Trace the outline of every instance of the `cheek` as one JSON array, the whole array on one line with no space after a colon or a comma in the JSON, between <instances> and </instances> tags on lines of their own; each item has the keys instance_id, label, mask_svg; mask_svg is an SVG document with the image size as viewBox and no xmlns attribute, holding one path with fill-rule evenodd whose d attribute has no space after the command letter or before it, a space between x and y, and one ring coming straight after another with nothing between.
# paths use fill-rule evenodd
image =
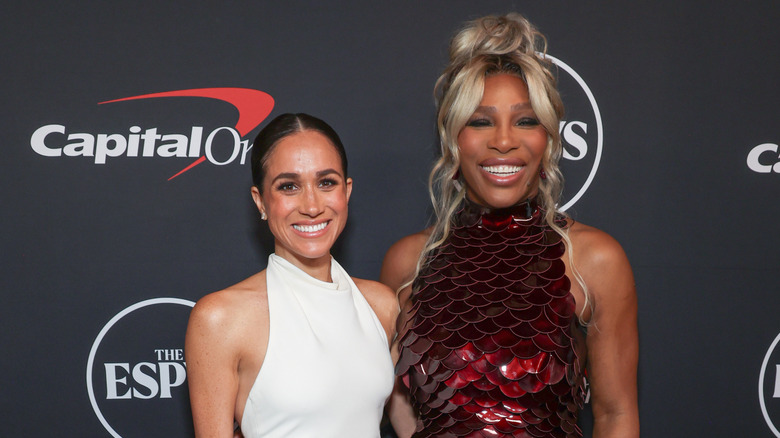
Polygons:
<instances>
[{"instance_id":1,"label":"cheek","mask_svg":"<svg viewBox=\"0 0 780 438\"><path fill-rule=\"evenodd\" d=\"M284 220L284 219L294 207L292 200L293 199L288 197L275 195L271 195L266 198L265 207L270 221Z\"/></svg>"},{"instance_id":2,"label":"cheek","mask_svg":"<svg viewBox=\"0 0 780 438\"><path fill-rule=\"evenodd\" d=\"M536 153L542 155L545 151L547 147L548 139L548 135L545 130L541 129L539 133L538 132L533 141L529 142L529 147Z\"/></svg>"},{"instance_id":3,"label":"cheek","mask_svg":"<svg viewBox=\"0 0 780 438\"><path fill-rule=\"evenodd\" d=\"M467 159L471 157L475 152L478 147L478 139L475 135L467 133L469 132L463 130L457 139L458 143L458 149L460 156L461 160Z\"/></svg>"},{"instance_id":4,"label":"cheek","mask_svg":"<svg viewBox=\"0 0 780 438\"><path fill-rule=\"evenodd\" d=\"M333 192L329 199L328 203L333 210L338 213L343 214L347 214L348 202L345 191Z\"/></svg>"},{"instance_id":5,"label":"cheek","mask_svg":"<svg viewBox=\"0 0 780 438\"><path fill-rule=\"evenodd\" d=\"M461 173L467 184L473 183L473 180L478 172L478 168L476 165L483 155L485 150L484 141L480 136L472 131L464 130L458 137L459 168Z\"/></svg>"}]
</instances>

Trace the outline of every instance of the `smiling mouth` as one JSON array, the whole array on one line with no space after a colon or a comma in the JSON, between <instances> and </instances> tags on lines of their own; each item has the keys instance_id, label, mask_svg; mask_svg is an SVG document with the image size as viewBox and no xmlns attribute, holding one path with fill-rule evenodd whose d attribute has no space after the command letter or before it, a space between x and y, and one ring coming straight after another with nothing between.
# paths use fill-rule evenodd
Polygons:
<instances>
[{"instance_id":1,"label":"smiling mouth","mask_svg":"<svg viewBox=\"0 0 780 438\"><path fill-rule=\"evenodd\" d=\"M497 166L479 166L488 173L499 176L508 176L513 175L521 171L525 166L503 165Z\"/></svg>"},{"instance_id":2,"label":"smiling mouth","mask_svg":"<svg viewBox=\"0 0 780 438\"><path fill-rule=\"evenodd\" d=\"M314 225L301 225L293 224L292 227L300 232L309 233L316 232L321 230L328 226L331 221L327 221Z\"/></svg>"}]
</instances>

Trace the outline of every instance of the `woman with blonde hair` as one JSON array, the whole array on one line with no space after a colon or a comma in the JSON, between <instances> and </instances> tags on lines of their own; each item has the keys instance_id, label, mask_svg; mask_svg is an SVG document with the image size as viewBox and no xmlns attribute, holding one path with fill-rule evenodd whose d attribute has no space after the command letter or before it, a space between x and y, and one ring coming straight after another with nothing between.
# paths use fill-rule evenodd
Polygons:
<instances>
[{"instance_id":1,"label":"woman with blonde hair","mask_svg":"<svg viewBox=\"0 0 780 438\"><path fill-rule=\"evenodd\" d=\"M400 240L387 252L380 280L398 291L402 309L397 321L396 372L398 379L390 407L390 417L399 436L429 437L460 436L581 437L576 417L584 402L586 368L594 417L593 437L636 437L639 433L636 379L638 348L635 287L631 267L620 245L606 233L570 219L557 208L564 182L557 162L563 153L558 128L564 111L549 60L545 58L546 42L534 26L518 14L485 17L472 21L452 39L449 63L436 85L441 156L431 172L429 186L436 216L434 226Z\"/></svg>"}]
</instances>

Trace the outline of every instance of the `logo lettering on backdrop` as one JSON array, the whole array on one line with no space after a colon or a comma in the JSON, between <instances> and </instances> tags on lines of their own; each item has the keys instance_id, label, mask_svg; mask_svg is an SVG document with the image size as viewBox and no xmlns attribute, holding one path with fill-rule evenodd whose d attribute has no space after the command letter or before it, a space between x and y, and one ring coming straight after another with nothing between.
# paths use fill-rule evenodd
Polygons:
<instances>
[{"instance_id":1,"label":"logo lettering on backdrop","mask_svg":"<svg viewBox=\"0 0 780 438\"><path fill-rule=\"evenodd\" d=\"M190 310L195 303L191 301L177 298L156 298L137 303L126 308L110 319L97 336L90 351L86 372L86 381L89 398L96 416L107 431L115 438L143 434L145 428L136 420L143 417L154 436L192 436L192 425L186 381L186 366L183 349L185 332Z\"/></svg>"},{"instance_id":2,"label":"logo lettering on backdrop","mask_svg":"<svg viewBox=\"0 0 780 438\"><path fill-rule=\"evenodd\" d=\"M778 144L769 143L766 143L755 146L748 154L747 159L747 165L750 170L759 173L780 173L780 155L778 154L780 147Z\"/></svg>"},{"instance_id":3,"label":"logo lettering on backdrop","mask_svg":"<svg viewBox=\"0 0 780 438\"><path fill-rule=\"evenodd\" d=\"M147 94L100 102L99 105L133 100L169 97L198 97L215 99L230 103L238 110L239 114L235 127L219 127L207 134L203 142L204 134L202 126L193 126L189 134L173 133L158 133L158 127L143 129L138 126L132 126L128 129L129 133L97 133L69 132L65 126L60 124L51 124L43 126L33 132L30 142L33 151L44 157L92 157L95 164L106 164L107 159L122 156L132 157L189 158L197 159L167 180L172 179L208 160L212 164L221 166L231 163L240 156L240 165L245 163L247 154L251 147L248 140L241 139L260 124L270 113L274 106L274 99L265 92L251 89L235 88L204 88ZM228 136L232 149L227 159L219 159L214 155L215 139L219 134L221 137Z\"/></svg>"},{"instance_id":4,"label":"logo lettering on backdrop","mask_svg":"<svg viewBox=\"0 0 780 438\"><path fill-rule=\"evenodd\" d=\"M764 358L760 372L758 386L759 400L763 415L767 424L776 437L780 437L780 432L777 427L780 426L780 348L776 348L780 340L780 335L779 333L770 346Z\"/></svg>"},{"instance_id":5,"label":"logo lettering on backdrop","mask_svg":"<svg viewBox=\"0 0 780 438\"><path fill-rule=\"evenodd\" d=\"M568 119L560 122L559 130L563 146L563 159L560 164L566 180L564 198L565 203L560 210L566 210L577 202L587 190L594 178L600 162L603 146L603 128L600 112L596 101L589 87L577 72L564 62L550 55L544 55L567 74L559 77L559 88L566 107Z\"/></svg>"}]
</instances>

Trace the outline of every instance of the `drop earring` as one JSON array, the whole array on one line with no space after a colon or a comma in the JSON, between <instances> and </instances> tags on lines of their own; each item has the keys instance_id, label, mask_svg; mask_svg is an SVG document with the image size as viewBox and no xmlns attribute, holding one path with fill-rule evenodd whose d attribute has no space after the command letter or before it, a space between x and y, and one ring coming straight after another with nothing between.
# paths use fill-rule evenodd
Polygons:
<instances>
[{"instance_id":1,"label":"drop earring","mask_svg":"<svg viewBox=\"0 0 780 438\"><path fill-rule=\"evenodd\" d=\"M460 175L460 169L458 168L452 177L453 182L453 186L454 186L457 192L460 192L463 188L461 183L459 179Z\"/></svg>"},{"instance_id":2,"label":"drop earring","mask_svg":"<svg viewBox=\"0 0 780 438\"><path fill-rule=\"evenodd\" d=\"M546 174L543 168L541 168L539 172L540 177L542 180L546 180L547 178Z\"/></svg>"},{"instance_id":3,"label":"drop earring","mask_svg":"<svg viewBox=\"0 0 780 438\"><path fill-rule=\"evenodd\" d=\"M266 219L267 221L267 217L266 213L261 211L261 220L265 221Z\"/></svg>"}]
</instances>

